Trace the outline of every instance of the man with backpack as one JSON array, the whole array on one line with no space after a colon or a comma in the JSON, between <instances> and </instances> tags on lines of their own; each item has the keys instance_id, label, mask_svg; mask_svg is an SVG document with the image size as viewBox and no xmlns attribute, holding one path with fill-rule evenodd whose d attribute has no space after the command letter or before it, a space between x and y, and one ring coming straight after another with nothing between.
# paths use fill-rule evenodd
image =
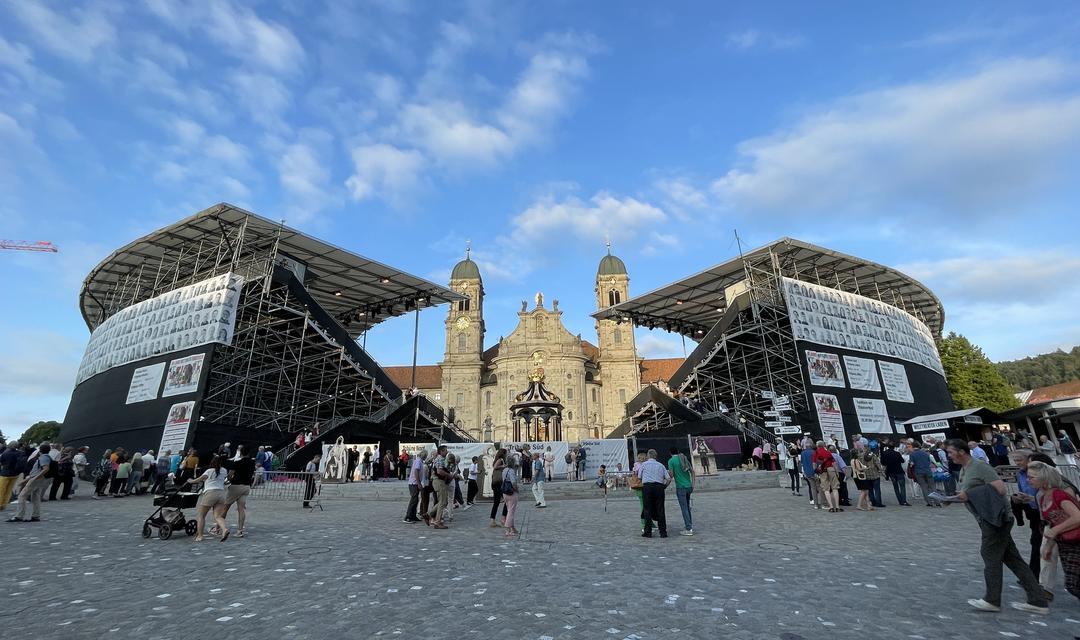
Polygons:
<instances>
[{"instance_id":1,"label":"man with backpack","mask_svg":"<svg viewBox=\"0 0 1080 640\"><path fill-rule=\"evenodd\" d=\"M7 522L24 522L28 503L32 502L33 506L29 522L40 522L40 516L42 496L51 483L53 477L57 476L57 466L49 455L50 449L49 444L42 444L39 449L37 456L32 463L28 462L27 477L19 484L18 513Z\"/></svg>"},{"instance_id":2,"label":"man with backpack","mask_svg":"<svg viewBox=\"0 0 1080 640\"><path fill-rule=\"evenodd\" d=\"M434 505L427 515L426 522L437 529L447 529L444 518L449 499L449 482L453 476L448 469L446 459L448 448L444 445L440 445L437 450L435 459L432 465L432 485L437 498Z\"/></svg>"},{"instance_id":3,"label":"man with backpack","mask_svg":"<svg viewBox=\"0 0 1080 640\"><path fill-rule=\"evenodd\" d=\"M576 470L576 461L573 453L573 449L570 449L565 455L566 470L567 476L567 481L571 481L574 477Z\"/></svg>"},{"instance_id":4,"label":"man with backpack","mask_svg":"<svg viewBox=\"0 0 1080 640\"><path fill-rule=\"evenodd\" d=\"M583 447L579 446L577 450L577 479L582 480L586 479L586 466L587 450Z\"/></svg>"}]
</instances>

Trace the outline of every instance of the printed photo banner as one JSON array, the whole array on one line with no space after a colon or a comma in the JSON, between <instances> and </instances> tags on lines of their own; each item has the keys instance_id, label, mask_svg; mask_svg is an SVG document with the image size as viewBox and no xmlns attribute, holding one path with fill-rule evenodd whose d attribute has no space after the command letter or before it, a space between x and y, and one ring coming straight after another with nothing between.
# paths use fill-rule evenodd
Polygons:
<instances>
[{"instance_id":1,"label":"printed photo banner","mask_svg":"<svg viewBox=\"0 0 1080 640\"><path fill-rule=\"evenodd\" d=\"M807 350L806 355L810 384L815 386L838 387L842 388L846 387L843 370L841 368L838 354L818 352Z\"/></svg>"},{"instance_id":2,"label":"printed photo banner","mask_svg":"<svg viewBox=\"0 0 1080 640\"><path fill-rule=\"evenodd\" d=\"M76 384L111 368L144 359L215 342L232 344L236 314L243 278L237 274L227 273L186 286L127 307L108 318L93 331L77 374Z\"/></svg>"},{"instance_id":3,"label":"printed photo banner","mask_svg":"<svg viewBox=\"0 0 1080 640\"><path fill-rule=\"evenodd\" d=\"M170 361L164 389L161 397L168 397L190 393L194 393L198 388L205 357L205 354L200 353Z\"/></svg>"},{"instance_id":4,"label":"printed photo banner","mask_svg":"<svg viewBox=\"0 0 1080 640\"><path fill-rule=\"evenodd\" d=\"M822 439L828 442L834 435L839 441L847 449L847 440L844 428L842 415L839 402L835 395L814 393L813 397L820 428L822 432Z\"/></svg>"},{"instance_id":5,"label":"printed photo banner","mask_svg":"<svg viewBox=\"0 0 1080 640\"><path fill-rule=\"evenodd\" d=\"M860 432L865 433L893 433L891 421L887 413L885 401L881 399L861 398L853 398L854 405L859 424Z\"/></svg>"},{"instance_id":6,"label":"printed photo banner","mask_svg":"<svg viewBox=\"0 0 1080 640\"><path fill-rule=\"evenodd\" d=\"M169 450L175 453L183 453L189 434L190 425L194 418L194 401L189 401L172 405L169 410L167 415L161 440L157 450L159 454Z\"/></svg>"},{"instance_id":7,"label":"printed photo banner","mask_svg":"<svg viewBox=\"0 0 1080 640\"><path fill-rule=\"evenodd\" d=\"M905 311L874 299L785 277L782 286L795 339L829 346L863 351L906 360L926 367L944 376L943 370L932 334L925 324Z\"/></svg>"},{"instance_id":8,"label":"printed photo banner","mask_svg":"<svg viewBox=\"0 0 1080 640\"><path fill-rule=\"evenodd\" d=\"M851 388L855 390L881 392L881 386L875 362L876 360L845 355L843 359L849 382Z\"/></svg>"},{"instance_id":9,"label":"printed photo banner","mask_svg":"<svg viewBox=\"0 0 1080 640\"><path fill-rule=\"evenodd\" d=\"M881 371L881 377L885 392L887 398L892 401L910 403L914 402L907 375L905 366L900 364L879 361L878 365Z\"/></svg>"}]
</instances>

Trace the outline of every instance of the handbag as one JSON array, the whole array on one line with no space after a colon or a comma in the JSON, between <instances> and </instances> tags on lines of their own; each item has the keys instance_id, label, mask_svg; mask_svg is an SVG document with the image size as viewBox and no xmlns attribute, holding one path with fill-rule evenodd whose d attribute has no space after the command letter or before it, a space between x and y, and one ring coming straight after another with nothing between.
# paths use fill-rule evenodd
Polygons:
<instances>
[{"instance_id":1,"label":"handbag","mask_svg":"<svg viewBox=\"0 0 1080 640\"><path fill-rule=\"evenodd\" d=\"M513 495L515 493L513 483L509 480L504 479L502 482L501 493L505 496Z\"/></svg>"},{"instance_id":2,"label":"handbag","mask_svg":"<svg viewBox=\"0 0 1080 640\"><path fill-rule=\"evenodd\" d=\"M640 477L634 474L632 474L629 479L629 488L633 490L639 489L643 489L643 483Z\"/></svg>"}]
</instances>

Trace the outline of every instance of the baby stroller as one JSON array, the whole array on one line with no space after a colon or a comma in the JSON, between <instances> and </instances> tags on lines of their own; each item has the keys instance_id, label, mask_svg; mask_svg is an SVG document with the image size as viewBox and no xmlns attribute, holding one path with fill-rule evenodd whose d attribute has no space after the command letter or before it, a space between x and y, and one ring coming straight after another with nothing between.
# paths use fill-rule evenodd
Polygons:
<instances>
[{"instance_id":1,"label":"baby stroller","mask_svg":"<svg viewBox=\"0 0 1080 640\"><path fill-rule=\"evenodd\" d=\"M151 538L156 527L159 539L165 540L169 539L174 531L183 529L188 536L194 536L197 532L197 521L193 519L185 519L182 509L194 509L197 505L199 494L191 492L181 492L177 487L171 487L166 489L163 495L154 498L154 505L158 508L145 521L142 530L143 538Z\"/></svg>"}]
</instances>

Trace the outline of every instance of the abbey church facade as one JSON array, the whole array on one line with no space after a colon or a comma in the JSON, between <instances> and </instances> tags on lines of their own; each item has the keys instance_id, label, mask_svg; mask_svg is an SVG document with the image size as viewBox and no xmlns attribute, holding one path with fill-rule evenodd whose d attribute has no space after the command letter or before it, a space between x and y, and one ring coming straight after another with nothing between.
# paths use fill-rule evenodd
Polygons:
<instances>
[{"instance_id":1,"label":"abbey church facade","mask_svg":"<svg viewBox=\"0 0 1080 640\"><path fill-rule=\"evenodd\" d=\"M608 320L596 321L596 345L566 330L556 298L546 302L540 293L531 302L523 301L515 330L485 349L484 286L478 265L467 256L452 269L449 287L467 299L450 306L445 322L445 351L440 364L417 367L417 388L452 413L456 423L481 441L512 440L511 404L528 388L530 375L540 372L547 390L557 396L563 407L562 438L569 441L603 437L624 421L626 403L637 394L642 385L669 377L683 359L639 359L632 326ZM596 307L600 310L629 298L629 277L623 261L609 252L599 263L595 281ZM408 388L411 380L411 367L385 367L401 388Z\"/></svg>"}]
</instances>

